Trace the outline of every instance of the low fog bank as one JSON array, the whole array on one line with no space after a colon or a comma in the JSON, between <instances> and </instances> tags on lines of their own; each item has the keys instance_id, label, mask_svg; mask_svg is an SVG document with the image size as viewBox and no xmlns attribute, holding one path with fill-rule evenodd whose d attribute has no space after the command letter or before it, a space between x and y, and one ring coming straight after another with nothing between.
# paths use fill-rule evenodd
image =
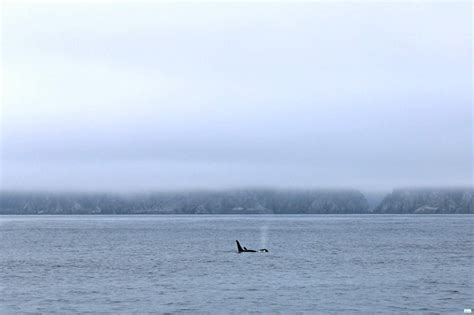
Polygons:
<instances>
[{"instance_id":1,"label":"low fog bank","mask_svg":"<svg viewBox=\"0 0 474 315\"><path fill-rule=\"evenodd\" d=\"M474 191L472 187L463 188L413 188L395 189L392 193L376 192L363 192L353 189L305 189L298 190L264 189L213 190L135 193L131 194L117 193L93 193L25 192L4 191L0 193L0 214L349 214L372 213L474 213L473 202Z\"/></svg>"},{"instance_id":2,"label":"low fog bank","mask_svg":"<svg viewBox=\"0 0 474 315\"><path fill-rule=\"evenodd\" d=\"M474 196L474 189L471 187L464 188L412 188L394 189L392 193L388 194L374 210L375 213L407 213L428 214L465 213L474 214L474 206L473 202Z\"/></svg>"},{"instance_id":3,"label":"low fog bank","mask_svg":"<svg viewBox=\"0 0 474 315\"><path fill-rule=\"evenodd\" d=\"M357 190L282 190L260 189L248 189L244 190L200 191L176 192L160 192L137 194L130 194L52 193L2 193L0 199L0 213L7 214L287 214L310 213L366 213L368 209L368 203L364 196Z\"/></svg>"}]
</instances>

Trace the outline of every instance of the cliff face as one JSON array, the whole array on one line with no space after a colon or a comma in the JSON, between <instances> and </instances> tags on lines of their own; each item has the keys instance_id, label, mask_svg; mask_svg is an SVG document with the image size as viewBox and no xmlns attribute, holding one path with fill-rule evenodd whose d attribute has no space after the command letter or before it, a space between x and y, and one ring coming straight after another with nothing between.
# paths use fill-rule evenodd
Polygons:
<instances>
[{"instance_id":1,"label":"cliff face","mask_svg":"<svg viewBox=\"0 0 474 315\"><path fill-rule=\"evenodd\" d=\"M442 213L474 213L473 202L474 190L471 188L463 189L404 189L394 190L392 193L385 197L381 204L376 208L374 212L379 213Z\"/></svg>"},{"instance_id":2,"label":"cliff face","mask_svg":"<svg viewBox=\"0 0 474 315\"><path fill-rule=\"evenodd\" d=\"M324 190L293 191L265 190L242 190L236 191L173 193L159 193L136 195L131 196L104 194L54 194L0 193L0 214L268 214L331 213L366 213L368 209L368 204L365 198L360 192L353 190L336 191Z\"/></svg>"},{"instance_id":3,"label":"cliff face","mask_svg":"<svg viewBox=\"0 0 474 315\"><path fill-rule=\"evenodd\" d=\"M174 193L157 193L134 195L102 194L59 194L37 193L0 193L0 214L274 214L336 214L369 213L369 205L363 194L355 190L245 190L231 191L186 192ZM464 189L398 189L387 195L375 209L370 209L370 213L427 213L474 213L474 191L471 187Z\"/></svg>"}]
</instances>

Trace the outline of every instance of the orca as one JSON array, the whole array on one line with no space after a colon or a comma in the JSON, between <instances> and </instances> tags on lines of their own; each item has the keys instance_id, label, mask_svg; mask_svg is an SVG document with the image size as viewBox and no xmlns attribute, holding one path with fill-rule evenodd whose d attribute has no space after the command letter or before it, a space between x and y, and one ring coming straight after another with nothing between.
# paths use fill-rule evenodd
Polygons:
<instances>
[{"instance_id":1,"label":"orca","mask_svg":"<svg viewBox=\"0 0 474 315\"><path fill-rule=\"evenodd\" d=\"M242 247L237 239L236 241L238 252L238 253L249 252L258 252L255 250L247 249L246 247ZM259 252L270 252L266 249L260 249Z\"/></svg>"}]
</instances>

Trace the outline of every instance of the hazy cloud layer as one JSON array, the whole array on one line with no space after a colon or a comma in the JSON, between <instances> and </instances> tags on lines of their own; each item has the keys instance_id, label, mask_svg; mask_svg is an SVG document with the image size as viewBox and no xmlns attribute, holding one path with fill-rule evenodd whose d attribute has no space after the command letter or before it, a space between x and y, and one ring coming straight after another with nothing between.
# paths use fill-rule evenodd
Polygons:
<instances>
[{"instance_id":1,"label":"hazy cloud layer","mask_svg":"<svg viewBox=\"0 0 474 315\"><path fill-rule=\"evenodd\" d=\"M362 3L238 4L95 4L90 3L37 5L20 4L4 6L2 21L2 48L4 91L2 106L2 189L137 190L255 186L303 187L351 187L367 189L386 189L396 186L469 185L473 182L471 2L419 3L399 3L387 4Z\"/></svg>"}]
</instances>

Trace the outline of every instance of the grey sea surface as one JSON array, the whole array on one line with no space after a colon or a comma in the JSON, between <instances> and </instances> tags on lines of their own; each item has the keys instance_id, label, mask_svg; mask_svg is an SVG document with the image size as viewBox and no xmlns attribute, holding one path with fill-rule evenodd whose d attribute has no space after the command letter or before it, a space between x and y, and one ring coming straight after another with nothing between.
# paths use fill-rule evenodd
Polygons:
<instances>
[{"instance_id":1,"label":"grey sea surface","mask_svg":"<svg viewBox=\"0 0 474 315\"><path fill-rule=\"evenodd\" d=\"M463 309L474 308L473 243L474 215L310 215L196 216L0 216L0 313L36 312L47 313L104 312L117 313L145 312L234 313L245 312L284 313L307 312L419 312L463 313ZM236 253L235 239L250 249L269 248L269 253Z\"/></svg>"}]
</instances>

